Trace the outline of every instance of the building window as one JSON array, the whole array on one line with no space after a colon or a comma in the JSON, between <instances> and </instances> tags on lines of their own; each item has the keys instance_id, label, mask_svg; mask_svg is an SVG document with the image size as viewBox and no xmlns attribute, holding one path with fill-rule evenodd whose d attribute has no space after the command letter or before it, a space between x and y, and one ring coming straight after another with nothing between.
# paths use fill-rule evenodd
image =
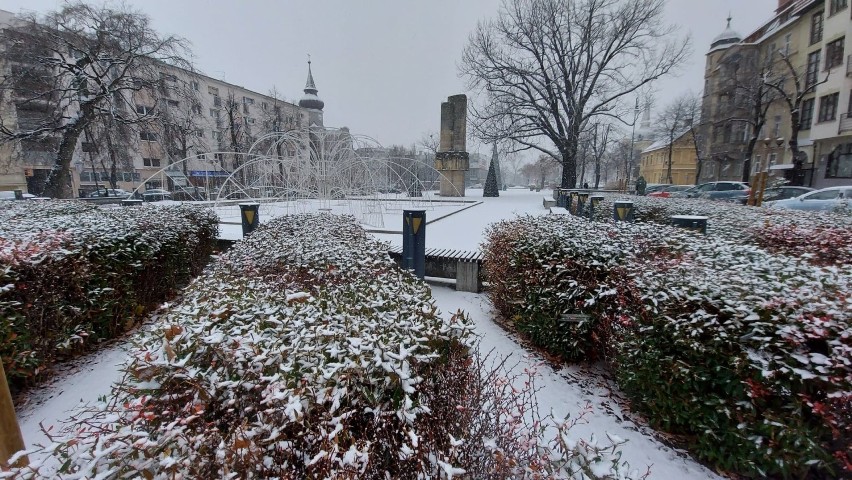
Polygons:
<instances>
[{"instance_id":1,"label":"building window","mask_svg":"<svg viewBox=\"0 0 852 480\"><path fill-rule=\"evenodd\" d=\"M152 115L153 113L153 107L148 107L144 105L136 105L136 110L137 114L144 115Z\"/></svg>"},{"instance_id":2,"label":"building window","mask_svg":"<svg viewBox=\"0 0 852 480\"><path fill-rule=\"evenodd\" d=\"M139 134L140 140L149 141L157 141L158 137L156 133L144 131L141 131Z\"/></svg>"},{"instance_id":3,"label":"building window","mask_svg":"<svg viewBox=\"0 0 852 480\"><path fill-rule=\"evenodd\" d=\"M808 55L808 59L806 77L806 87L811 87L817 83L821 52L822 51L818 50Z\"/></svg>"},{"instance_id":4,"label":"building window","mask_svg":"<svg viewBox=\"0 0 852 480\"><path fill-rule=\"evenodd\" d=\"M192 81L190 82L192 90L197 91L199 91L199 83L196 81Z\"/></svg>"},{"instance_id":5,"label":"building window","mask_svg":"<svg viewBox=\"0 0 852 480\"><path fill-rule=\"evenodd\" d=\"M204 130L202 129L196 129L195 133L196 137L201 138L205 137L204 136Z\"/></svg>"},{"instance_id":6,"label":"building window","mask_svg":"<svg viewBox=\"0 0 852 480\"><path fill-rule=\"evenodd\" d=\"M167 100L168 105L172 107L178 107L179 105L179 101L175 100Z\"/></svg>"},{"instance_id":7,"label":"building window","mask_svg":"<svg viewBox=\"0 0 852 480\"><path fill-rule=\"evenodd\" d=\"M200 115L202 113L202 109L201 105L196 104L192 106L192 113Z\"/></svg>"},{"instance_id":8,"label":"building window","mask_svg":"<svg viewBox=\"0 0 852 480\"><path fill-rule=\"evenodd\" d=\"M164 72L160 72L160 78L163 80L171 82L176 82L177 78L175 75L166 73Z\"/></svg>"},{"instance_id":9,"label":"building window","mask_svg":"<svg viewBox=\"0 0 852 480\"><path fill-rule=\"evenodd\" d=\"M784 48L784 53L785 57L790 55L791 45L792 35L793 34L789 33L785 35L784 40L785 45Z\"/></svg>"},{"instance_id":10,"label":"building window","mask_svg":"<svg viewBox=\"0 0 852 480\"><path fill-rule=\"evenodd\" d=\"M220 161L224 161L224 154L222 153L215 153L214 156L214 160Z\"/></svg>"},{"instance_id":11,"label":"building window","mask_svg":"<svg viewBox=\"0 0 852 480\"><path fill-rule=\"evenodd\" d=\"M823 17L824 11L820 11L812 16L811 22L810 41L810 45L816 44L822 40L823 34Z\"/></svg>"},{"instance_id":12,"label":"building window","mask_svg":"<svg viewBox=\"0 0 852 480\"><path fill-rule=\"evenodd\" d=\"M774 127L773 134L775 138L779 138L780 136L781 120L781 115L776 115L774 118Z\"/></svg>"},{"instance_id":13,"label":"building window","mask_svg":"<svg viewBox=\"0 0 852 480\"><path fill-rule=\"evenodd\" d=\"M249 104L245 103L243 105L243 110L244 114L249 114Z\"/></svg>"},{"instance_id":14,"label":"building window","mask_svg":"<svg viewBox=\"0 0 852 480\"><path fill-rule=\"evenodd\" d=\"M758 172L760 168L761 164L761 155L756 155L751 167L751 173L753 174Z\"/></svg>"},{"instance_id":15,"label":"building window","mask_svg":"<svg viewBox=\"0 0 852 480\"><path fill-rule=\"evenodd\" d=\"M214 107L221 107L221 97L217 96L219 95L214 95L213 100Z\"/></svg>"},{"instance_id":16,"label":"building window","mask_svg":"<svg viewBox=\"0 0 852 480\"><path fill-rule=\"evenodd\" d=\"M244 104L253 105L255 102L256 101L252 98L243 96L243 102Z\"/></svg>"},{"instance_id":17,"label":"building window","mask_svg":"<svg viewBox=\"0 0 852 480\"><path fill-rule=\"evenodd\" d=\"M835 14L839 11L846 8L848 5L848 0L829 0L829 8L830 16Z\"/></svg>"},{"instance_id":18,"label":"building window","mask_svg":"<svg viewBox=\"0 0 852 480\"><path fill-rule=\"evenodd\" d=\"M775 153L771 153L768 158L769 158L769 163L768 167L771 167L775 165L777 160L777 154Z\"/></svg>"},{"instance_id":19,"label":"building window","mask_svg":"<svg viewBox=\"0 0 852 480\"><path fill-rule=\"evenodd\" d=\"M845 37L843 37L826 44L826 63L825 68L827 70L843 64L843 58Z\"/></svg>"},{"instance_id":20,"label":"building window","mask_svg":"<svg viewBox=\"0 0 852 480\"><path fill-rule=\"evenodd\" d=\"M160 167L161 163L160 159L156 158L143 158L143 165L146 167Z\"/></svg>"},{"instance_id":21,"label":"building window","mask_svg":"<svg viewBox=\"0 0 852 480\"><path fill-rule=\"evenodd\" d=\"M81 144L81 148L82 152L86 153L95 152L97 151L94 144L90 142L82 142Z\"/></svg>"},{"instance_id":22,"label":"building window","mask_svg":"<svg viewBox=\"0 0 852 480\"><path fill-rule=\"evenodd\" d=\"M204 153L198 153L196 156L197 159L201 159L202 160L206 159L206 154Z\"/></svg>"},{"instance_id":23,"label":"building window","mask_svg":"<svg viewBox=\"0 0 852 480\"><path fill-rule=\"evenodd\" d=\"M219 95L219 91L217 87L208 86L208 94L215 95L213 96L217 96Z\"/></svg>"},{"instance_id":24,"label":"building window","mask_svg":"<svg viewBox=\"0 0 852 480\"><path fill-rule=\"evenodd\" d=\"M826 169L826 178L852 178L852 143L846 143L838 146L828 157L828 161Z\"/></svg>"},{"instance_id":25,"label":"building window","mask_svg":"<svg viewBox=\"0 0 852 480\"><path fill-rule=\"evenodd\" d=\"M800 130L809 130L811 127L813 119L815 100L813 97L802 102L800 109L799 126Z\"/></svg>"},{"instance_id":26,"label":"building window","mask_svg":"<svg viewBox=\"0 0 852 480\"><path fill-rule=\"evenodd\" d=\"M218 110L214 109L211 108L209 111L211 118L218 118L219 114L218 115Z\"/></svg>"},{"instance_id":27,"label":"building window","mask_svg":"<svg viewBox=\"0 0 852 480\"><path fill-rule=\"evenodd\" d=\"M261 108L264 112L265 111L268 109L268 104L266 102L262 102L261 104Z\"/></svg>"},{"instance_id":28,"label":"building window","mask_svg":"<svg viewBox=\"0 0 852 480\"><path fill-rule=\"evenodd\" d=\"M819 113L818 122L832 121L836 119L837 110L839 94L835 93L833 94L827 95L820 98Z\"/></svg>"}]
</instances>

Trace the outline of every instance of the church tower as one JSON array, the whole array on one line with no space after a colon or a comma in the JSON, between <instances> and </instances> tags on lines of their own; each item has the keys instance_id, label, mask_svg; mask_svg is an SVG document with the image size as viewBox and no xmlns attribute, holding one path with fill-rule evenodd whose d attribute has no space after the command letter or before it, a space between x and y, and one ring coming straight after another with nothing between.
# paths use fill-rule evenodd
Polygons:
<instances>
[{"instance_id":1,"label":"church tower","mask_svg":"<svg viewBox=\"0 0 852 480\"><path fill-rule=\"evenodd\" d=\"M311 68L311 62L309 58L308 63L308 75L303 97L298 102L299 106L308 111L307 126L323 126L323 113L324 103L317 95L318 91L313 78Z\"/></svg>"}]
</instances>

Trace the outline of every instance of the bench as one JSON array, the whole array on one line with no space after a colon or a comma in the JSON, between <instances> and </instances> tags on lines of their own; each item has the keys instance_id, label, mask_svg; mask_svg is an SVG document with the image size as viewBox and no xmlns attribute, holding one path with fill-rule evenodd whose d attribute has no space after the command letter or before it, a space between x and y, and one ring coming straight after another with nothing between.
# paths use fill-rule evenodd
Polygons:
<instances>
[{"instance_id":1,"label":"bench","mask_svg":"<svg viewBox=\"0 0 852 480\"><path fill-rule=\"evenodd\" d=\"M479 293L482 289L481 268L483 254L478 251L470 251L450 249L428 248L425 252L425 275L431 277L456 279L456 290ZM400 265L402 264L402 246L391 246L388 251L391 257Z\"/></svg>"},{"instance_id":2,"label":"bench","mask_svg":"<svg viewBox=\"0 0 852 480\"><path fill-rule=\"evenodd\" d=\"M550 212L551 214L564 215L569 215L570 213L566 208L553 206L554 207L550 207Z\"/></svg>"},{"instance_id":3,"label":"bench","mask_svg":"<svg viewBox=\"0 0 852 480\"><path fill-rule=\"evenodd\" d=\"M544 208L546 208L555 207L557 202L556 199L550 199L546 197L543 197L543 204Z\"/></svg>"}]
</instances>

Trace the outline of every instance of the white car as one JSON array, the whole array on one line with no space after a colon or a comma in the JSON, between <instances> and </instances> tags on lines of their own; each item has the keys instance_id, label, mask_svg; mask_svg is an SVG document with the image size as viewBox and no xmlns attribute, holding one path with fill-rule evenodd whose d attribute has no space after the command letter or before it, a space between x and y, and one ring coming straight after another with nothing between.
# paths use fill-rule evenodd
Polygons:
<instances>
[{"instance_id":1,"label":"white car","mask_svg":"<svg viewBox=\"0 0 852 480\"><path fill-rule=\"evenodd\" d=\"M15 200L15 195L14 191L0 191L0 200ZM25 200L28 199L36 198L36 196L28 193L23 193L23 197Z\"/></svg>"},{"instance_id":2,"label":"white car","mask_svg":"<svg viewBox=\"0 0 852 480\"><path fill-rule=\"evenodd\" d=\"M130 196L130 192L128 192L122 189L108 189L102 188L93 192L88 195L90 198L105 197L109 197L126 198Z\"/></svg>"},{"instance_id":3,"label":"white car","mask_svg":"<svg viewBox=\"0 0 852 480\"><path fill-rule=\"evenodd\" d=\"M829 211L852 206L852 186L840 186L838 187L830 187L810 192L791 199L765 202L766 207L771 208L783 208L801 210L811 210L809 211L822 210Z\"/></svg>"}]
</instances>

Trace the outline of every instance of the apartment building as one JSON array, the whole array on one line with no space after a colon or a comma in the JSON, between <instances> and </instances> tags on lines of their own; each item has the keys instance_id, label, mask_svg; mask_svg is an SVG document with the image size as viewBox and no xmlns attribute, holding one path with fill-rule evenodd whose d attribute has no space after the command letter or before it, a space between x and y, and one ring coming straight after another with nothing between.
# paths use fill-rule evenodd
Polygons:
<instances>
[{"instance_id":1,"label":"apartment building","mask_svg":"<svg viewBox=\"0 0 852 480\"><path fill-rule=\"evenodd\" d=\"M74 150L69 181L78 196L113 183L124 189L166 188L173 190L203 188L209 190L216 187L245 161L245 155L253 145L263 148L262 140L267 134L310 125L322 126L323 101L318 98L309 63L307 84L299 104L285 101L276 95L267 95L186 69L151 61L146 64L146 77L137 79L144 87L123 92L121 100L112 102L117 109L135 109L131 113L136 121L128 123L111 123L108 118L84 128ZM46 135L38 141L25 140L0 144L0 190L22 189L26 192L40 194L56 160L58 137ZM13 92L5 92L0 99L0 111L4 124L21 126L45 113L17 102ZM18 23L14 14L0 10L0 27L6 32ZM2 64L3 72L11 72L15 65ZM72 108L65 114L74 115Z\"/></svg>"},{"instance_id":2,"label":"apartment building","mask_svg":"<svg viewBox=\"0 0 852 480\"><path fill-rule=\"evenodd\" d=\"M729 25L712 43L706 59L704 96L702 108L702 135L706 140L702 148L705 164L700 181L723 180L747 180L757 171L769 171L774 178L817 188L852 183L852 121L849 117L852 110L852 72L848 33L852 30L849 0L780 0L773 16L758 29L743 38ZM789 143L794 131L790 104L799 114L797 140L799 155L795 159ZM777 81L783 78L783 93L769 87L760 93L758 89L763 78ZM767 102L759 108L764 114L758 123L755 113L757 91ZM754 141L752 156L746 155L750 141ZM756 123L763 124L755 136Z\"/></svg>"}]
</instances>

